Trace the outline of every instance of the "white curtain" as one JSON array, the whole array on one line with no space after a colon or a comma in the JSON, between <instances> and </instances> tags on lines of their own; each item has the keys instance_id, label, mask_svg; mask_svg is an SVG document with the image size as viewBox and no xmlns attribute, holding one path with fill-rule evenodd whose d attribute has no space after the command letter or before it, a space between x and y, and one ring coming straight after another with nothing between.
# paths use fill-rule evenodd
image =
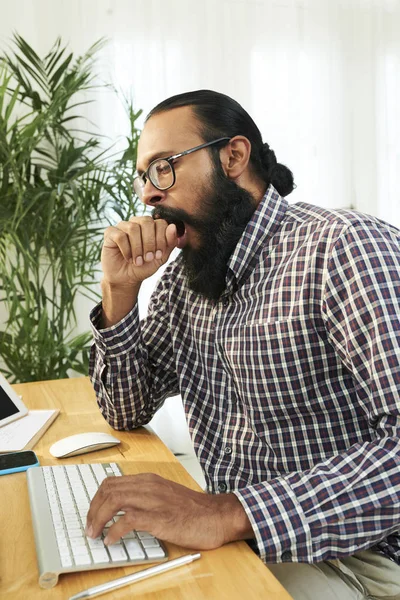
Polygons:
<instances>
[{"instance_id":1,"label":"white curtain","mask_svg":"<svg viewBox=\"0 0 400 600\"><path fill-rule=\"evenodd\" d=\"M1 0L0 45L5 48L13 31L20 33L39 51L45 52L59 34L78 54L103 35L110 40L99 60L98 69L102 79L113 82L117 88L134 97L135 104L146 112L167 96L192 89L211 88L232 95L250 112L280 160L293 170L298 187L290 197L290 201L306 201L329 207L352 207L378 216L400 226L400 204L397 193L400 183L400 0L12 0ZM126 125L123 107L112 93L101 93L89 113L102 133L113 139L123 135Z\"/></svg>"}]
</instances>

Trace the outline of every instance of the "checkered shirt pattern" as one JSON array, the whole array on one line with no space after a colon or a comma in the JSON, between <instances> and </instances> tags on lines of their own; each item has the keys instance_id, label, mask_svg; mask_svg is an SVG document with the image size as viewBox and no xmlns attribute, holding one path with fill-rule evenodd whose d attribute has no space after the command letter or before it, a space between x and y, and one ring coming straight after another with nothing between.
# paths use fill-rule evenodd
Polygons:
<instances>
[{"instance_id":1,"label":"checkered shirt pattern","mask_svg":"<svg viewBox=\"0 0 400 600\"><path fill-rule=\"evenodd\" d=\"M152 297L147 318L140 323L136 307L121 322L107 329L99 330L100 304L91 313L95 344L92 348L90 373L102 414L114 428L129 430L148 423L167 397L180 392L192 438L210 493L234 492L245 510L254 530L253 545L265 562L297 561L310 563L349 555L371 546L400 565L400 257L399 230L375 218L345 210L329 211L305 203L289 204L270 186L247 226L229 262L225 291L218 302L212 302L191 291L185 283L181 255L166 268Z\"/></svg>"}]
</instances>

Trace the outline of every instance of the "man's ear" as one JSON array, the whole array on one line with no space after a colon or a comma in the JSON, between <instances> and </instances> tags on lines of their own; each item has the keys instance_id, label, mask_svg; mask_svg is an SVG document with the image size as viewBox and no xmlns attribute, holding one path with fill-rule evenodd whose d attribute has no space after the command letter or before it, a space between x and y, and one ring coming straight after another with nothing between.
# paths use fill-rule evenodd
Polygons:
<instances>
[{"instance_id":1,"label":"man's ear","mask_svg":"<svg viewBox=\"0 0 400 600\"><path fill-rule=\"evenodd\" d=\"M234 180L240 177L246 169L249 162L251 151L251 143L246 137L238 135L231 138L230 142L220 150L220 158L222 167L226 176L231 179Z\"/></svg>"}]
</instances>

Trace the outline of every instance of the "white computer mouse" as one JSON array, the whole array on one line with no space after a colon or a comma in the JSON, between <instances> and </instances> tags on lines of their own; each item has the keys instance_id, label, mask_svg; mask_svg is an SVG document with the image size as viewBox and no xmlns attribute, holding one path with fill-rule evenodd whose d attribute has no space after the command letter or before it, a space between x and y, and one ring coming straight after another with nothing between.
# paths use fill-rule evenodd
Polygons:
<instances>
[{"instance_id":1,"label":"white computer mouse","mask_svg":"<svg viewBox=\"0 0 400 600\"><path fill-rule=\"evenodd\" d=\"M116 445L120 443L120 440L107 433L99 432L88 432L86 433L76 434L57 441L51 446L49 450L52 455L57 458L65 458L102 449Z\"/></svg>"}]
</instances>

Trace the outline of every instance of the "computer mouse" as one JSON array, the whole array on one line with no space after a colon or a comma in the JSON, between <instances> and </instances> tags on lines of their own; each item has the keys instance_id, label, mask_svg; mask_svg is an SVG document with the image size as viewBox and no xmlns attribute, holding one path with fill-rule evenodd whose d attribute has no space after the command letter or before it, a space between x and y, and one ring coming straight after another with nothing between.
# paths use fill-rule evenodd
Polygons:
<instances>
[{"instance_id":1,"label":"computer mouse","mask_svg":"<svg viewBox=\"0 0 400 600\"><path fill-rule=\"evenodd\" d=\"M54 443L49 450L52 455L57 458L65 458L102 449L116 445L120 443L120 440L107 433L97 432L88 432L73 435L62 439Z\"/></svg>"}]
</instances>

